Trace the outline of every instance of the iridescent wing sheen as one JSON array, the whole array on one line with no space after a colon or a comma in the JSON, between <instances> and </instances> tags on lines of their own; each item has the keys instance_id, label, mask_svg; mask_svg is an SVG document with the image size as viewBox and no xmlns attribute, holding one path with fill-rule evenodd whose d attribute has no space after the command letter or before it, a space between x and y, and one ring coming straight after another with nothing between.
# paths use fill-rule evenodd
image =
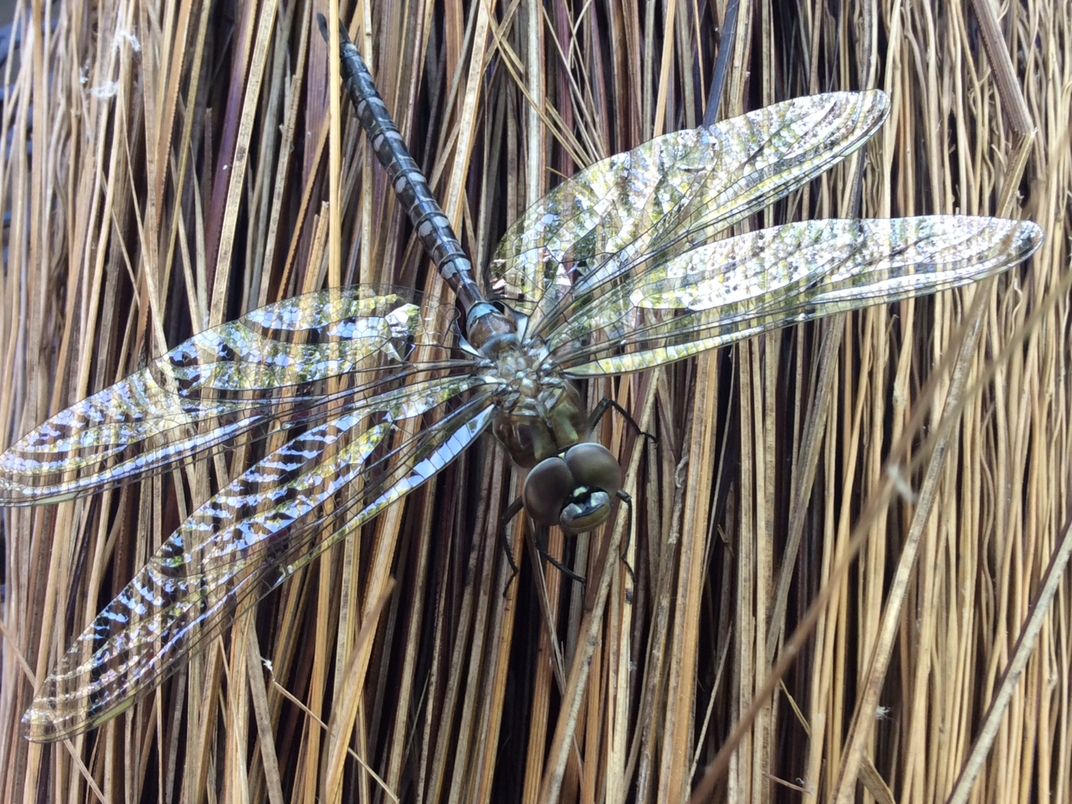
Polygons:
<instances>
[{"instance_id":1,"label":"iridescent wing sheen","mask_svg":"<svg viewBox=\"0 0 1072 804\"><path fill-rule=\"evenodd\" d=\"M123 380L53 416L0 456L0 505L22 505L57 501L164 470L194 455L219 448L258 425L270 423L269 429L323 421L329 410L383 388L383 368L397 366L390 380L421 368L405 363L415 343L432 337L424 323L435 311L414 301L415 293L361 285L306 294L260 308L234 321L200 333ZM328 380L346 378L330 387Z\"/></svg>"},{"instance_id":2,"label":"iridescent wing sheen","mask_svg":"<svg viewBox=\"0 0 1072 804\"><path fill-rule=\"evenodd\" d=\"M490 388L476 392L473 398L392 450L389 445L400 423L432 411L444 411L452 400L484 382L468 375L430 380L384 393L366 405L306 431L249 469L190 516L116 598L94 620L68 650L24 717L30 740L56 740L98 725L129 706L139 692L152 688L196 647L228 625L240 600L263 595L370 519L436 474L478 437L489 422L493 407Z\"/></svg>"},{"instance_id":3,"label":"iridescent wing sheen","mask_svg":"<svg viewBox=\"0 0 1072 804\"><path fill-rule=\"evenodd\" d=\"M708 127L671 133L589 167L562 184L527 211L505 234L489 265L488 285L493 295L539 321L575 286L606 276L688 237L694 244L712 239L717 233L819 175L865 143L887 116L890 100L878 90L822 94L783 102Z\"/></svg>"},{"instance_id":4,"label":"iridescent wing sheen","mask_svg":"<svg viewBox=\"0 0 1072 804\"><path fill-rule=\"evenodd\" d=\"M664 262L639 261L620 273L562 299L556 314L530 335L545 339L551 358L569 376L580 377L628 372L660 365L777 328L835 313L912 297L967 284L1005 269L1029 257L1041 244L1042 232L1035 223L967 216L934 216L886 220L818 220L773 227L688 249Z\"/></svg>"}]
</instances>

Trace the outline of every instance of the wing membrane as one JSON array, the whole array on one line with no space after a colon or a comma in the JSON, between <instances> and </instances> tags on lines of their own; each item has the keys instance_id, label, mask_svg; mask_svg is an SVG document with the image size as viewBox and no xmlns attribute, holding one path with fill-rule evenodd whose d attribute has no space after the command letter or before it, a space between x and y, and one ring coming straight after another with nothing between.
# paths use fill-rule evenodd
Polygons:
<instances>
[{"instance_id":1,"label":"wing membrane","mask_svg":"<svg viewBox=\"0 0 1072 804\"><path fill-rule=\"evenodd\" d=\"M57 501L153 473L222 444L268 421L283 426L310 422L309 410L319 405L380 390L384 382L373 375L362 385L362 373L393 364L403 368L416 340L428 337L424 316L433 314L426 303L423 314L410 293L366 286L353 286L294 297L253 311L236 320L198 334L127 378L53 416L0 456L0 505L22 505ZM325 381L347 375L351 386L328 393Z\"/></svg>"},{"instance_id":2,"label":"wing membrane","mask_svg":"<svg viewBox=\"0 0 1072 804\"><path fill-rule=\"evenodd\" d=\"M825 220L794 223L753 232L695 248L659 265L635 264L629 272L570 300L547 342L553 358L573 377L628 372L671 362L769 330L831 314L920 295L973 282L1027 259L1041 243L1041 231L1035 223L964 216L932 216L889 220Z\"/></svg>"},{"instance_id":3,"label":"wing membrane","mask_svg":"<svg viewBox=\"0 0 1072 804\"><path fill-rule=\"evenodd\" d=\"M198 645L227 626L239 601L251 595L262 595L387 507L433 477L477 437L488 423L493 406L485 392L392 451L384 451L399 422L439 408L480 382L467 377L407 386L406 393L374 407L384 414L371 424L363 413L352 412L305 432L254 466L196 511L175 531L151 560L70 647L24 717L30 740L55 740L94 727L126 708L140 691L152 688ZM368 480L362 490L348 498L336 496L359 476Z\"/></svg>"},{"instance_id":4,"label":"wing membrane","mask_svg":"<svg viewBox=\"0 0 1072 804\"><path fill-rule=\"evenodd\" d=\"M854 93L832 93L789 100L708 127L671 133L587 168L536 203L507 231L489 265L489 285L499 297L537 319L546 316L573 286L611 275L645 254L652 254L680 239L709 240L720 231L814 178L864 144L888 115L889 101L883 92L873 91Z\"/></svg>"}]
</instances>

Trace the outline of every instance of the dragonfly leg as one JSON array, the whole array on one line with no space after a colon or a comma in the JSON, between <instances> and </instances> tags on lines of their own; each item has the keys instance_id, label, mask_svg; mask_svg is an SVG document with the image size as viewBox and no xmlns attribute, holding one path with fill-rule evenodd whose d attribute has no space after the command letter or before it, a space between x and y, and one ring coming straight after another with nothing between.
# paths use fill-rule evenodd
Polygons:
<instances>
[{"instance_id":1,"label":"dragonfly leg","mask_svg":"<svg viewBox=\"0 0 1072 804\"><path fill-rule=\"evenodd\" d=\"M628 509L628 515L629 519L627 523L625 535L619 551L619 557L626 570L629 577L630 585L630 589L627 593L627 602L632 603L632 591L636 586L636 575L627 558L628 551L631 540L631 529L633 514L633 504L631 496L624 491L619 490L616 495Z\"/></svg>"},{"instance_id":2,"label":"dragonfly leg","mask_svg":"<svg viewBox=\"0 0 1072 804\"><path fill-rule=\"evenodd\" d=\"M500 545L506 557L511 570L503 589L503 596L505 597L511 584L519 572L519 566L515 558L507 533L507 527L510 521L518 514L524 505L520 496L510 504L500 519ZM538 556L552 565L571 581L579 583L583 586L586 582L583 577L574 572L548 553L546 548L547 528L538 528L539 535L534 541L534 546Z\"/></svg>"},{"instance_id":3,"label":"dragonfly leg","mask_svg":"<svg viewBox=\"0 0 1072 804\"><path fill-rule=\"evenodd\" d=\"M542 527L537 530L538 534L534 545L537 553L541 558L553 566L564 576L571 581L580 584L583 592L587 580L582 576L574 572L550 554L547 550L547 546L548 528Z\"/></svg>"},{"instance_id":4,"label":"dragonfly leg","mask_svg":"<svg viewBox=\"0 0 1072 804\"><path fill-rule=\"evenodd\" d=\"M600 421L607 412L612 409L619 413L638 435L647 438L654 444L657 440L656 436L642 429L639 424L625 408L609 397L603 397L593 410L589 423L589 429L593 431Z\"/></svg>"},{"instance_id":5,"label":"dragonfly leg","mask_svg":"<svg viewBox=\"0 0 1072 804\"><path fill-rule=\"evenodd\" d=\"M520 512L523 506L523 499L519 497L512 501L500 518L499 527L500 545L506 557L511 570L503 590L503 596L505 597L510 585L519 572L519 567L513 555L512 547L507 532L507 527L512 519Z\"/></svg>"}]
</instances>

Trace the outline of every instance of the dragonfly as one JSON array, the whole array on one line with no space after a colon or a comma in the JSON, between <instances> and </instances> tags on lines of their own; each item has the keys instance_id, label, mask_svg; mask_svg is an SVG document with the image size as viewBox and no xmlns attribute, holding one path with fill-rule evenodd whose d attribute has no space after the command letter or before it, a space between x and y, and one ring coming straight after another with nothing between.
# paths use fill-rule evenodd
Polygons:
<instances>
[{"instance_id":1,"label":"dragonfly","mask_svg":"<svg viewBox=\"0 0 1072 804\"><path fill-rule=\"evenodd\" d=\"M623 493L623 475L614 454L591 437L604 406L588 409L579 382L657 367L788 325L973 283L1022 262L1040 246L1042 230L1030 221L951 215L904 218L808 220L725 236L726 231L862 148L887 117L890 101L881 90L820 94L781 102L710 126L670 133L585 168L558 186L507 229L480 281L385 106L366 65L343 30L339 58L356 114L418 237L455 297L458 320L444 327L435 305L409 290L361 285L324 290L275 302L189 339L126 378L55 415L0 455L0 505L54 503L151 476L230 446L241 436L284 436L283 442L194 511L64 653L23 718L29 740L50 742L91 729L120 713L228 625L239 602L261 596L433 477L490 429L516 465L527 471L519 501L533 523L579 534L604 524Z\"/></svg>"}]
</instances>

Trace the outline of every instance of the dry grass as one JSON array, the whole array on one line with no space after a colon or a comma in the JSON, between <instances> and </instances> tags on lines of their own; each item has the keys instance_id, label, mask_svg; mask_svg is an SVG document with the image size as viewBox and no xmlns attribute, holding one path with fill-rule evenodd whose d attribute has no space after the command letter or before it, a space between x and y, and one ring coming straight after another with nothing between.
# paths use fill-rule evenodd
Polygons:
<instances>
[{"instance_id":1,"label":"dry grass","mask_svg":"<svg viewBox=\"0 0 1072 804\"><path fill-rule=\"evenodd\" d=\"M498 517L516 491L515 472L490 442L283 587L126 715L65 745L33 746L20 737L19 718L45 669L196 503L261 449L257 444L156 480L60 506L5 512L0 799L29 800L549 800L813 799L1059 801L1072 799L1070 594L1060 582L1069 544L1068 270L1072 61L1068 11L1052 0L1021 0L993 21L991 4L874 3L742 3L723 115L821 90L881 86L893 95L892 117L866 153L760 219L965 211L1036 219L1048 240L1030 266L982 287L779 333L653 373L595 385L631 409L659 442L645 446L617 421L608 426L638 503L627 550L636 588L612 550L627 522L574 545L550 542L589 581L587 592L529 560L503 599L506 568L494 536ZM91 18L80 4L20 6L21 47L6 68L0 186L9 218L0 312L0 447L62 407L115 380L190 333L263 303L319 287L361 281L414 285L444 296L328 76L329 55L311 23L312 3L272 4L233 19L226 9L104 0ZM700 121L716 48L711 8L698 3L596 4L468 3L412 0L404 17L391 2L362 6L351 27L396 118L479 264L506 223L577 165Z\"/></svg>"}]
</instances>

